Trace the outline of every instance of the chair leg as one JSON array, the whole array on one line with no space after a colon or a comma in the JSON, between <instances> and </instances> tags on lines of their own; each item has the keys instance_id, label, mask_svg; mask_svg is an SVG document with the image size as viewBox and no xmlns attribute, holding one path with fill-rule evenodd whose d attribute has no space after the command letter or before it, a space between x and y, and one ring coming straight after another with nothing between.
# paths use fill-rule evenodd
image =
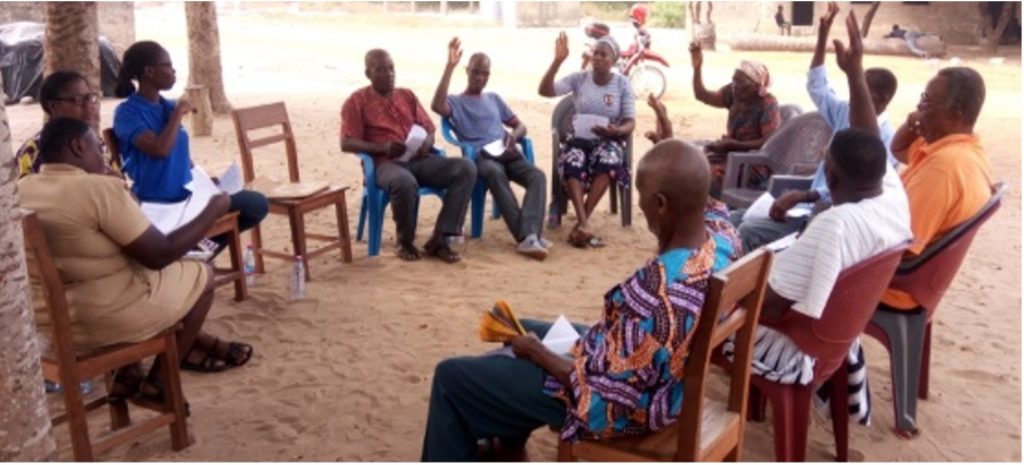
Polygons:
<instances>
[{"instance_id":1,"label":"chair leg","mask_svg":"<svg viewBox=\"0 0 1024 465\"><path fill-rule=\"evenodd\" d=\"M260 274L264 273L264 258L261 252L262 250L261 228L258 224L251 229L251 237L253 246L256 252L255 255L255 271Z\"/></svg>"},{"instance_id":2,"label":"chair leg","mask_svg":"<svg viewBox=\"0 0 1024 465\"><path fill-rule=\"evenodd\" d=\"M931 345L932 323L930 320L926 325L923 343L920 374L918 393L918 398L922 400L927 400L928 396L930 375L930 359Z\"/></svg>"},{"instance_id":3,"label":"chair leg","mask_svg":"<svg viewBox=\"0 0 1024 465\"><path fill-rule=\"evenodd\" d=\"M916 417L916 406L922 358L923 341L926 323L926 315L924 311L912 312L898 312L881 310L875 312L871 322L884 330L890 342L890 357L894 411L894 416L898 432L905 435L913 435L917 434Z\"/></svg>"},{"instance_id":4,"label":"chair leg","mask_svg":"<svg viewBox=\"0 0 1024 465\"><path fill-rule=\"evenodd\" d=\"M364 228L368 214L368 203L367 196L365 193L362 197L359 216L357 224L357 234L356 241L362 241L364 236Z\"/></svg>"},{"instance_id":5,"label":"chair leg","mask_svg":"<svg viewBox=\"0 0 1024 465\"><path fill-rule=\"evenodd\" d=\"M471 205L471 238L477 238L481 237L483 229L483 219L485 210L486 196L487 192L486 185L482 179L478 179L472 194Z\"/></svg>"},{"instance_id":6,"label":"chair leg","mask_svg":"<svg viewBox=\"0 0 1024 465\"><path fill-rule=\"evenodd\" d=\"M369 228L368 235L368 254L370 257L379 255L381 247L382 233L385 209L386 209L386 202L382 201L381 196L377 193L372 193L377 198L371 198L367 201Z\"/></svg>"},{"instance_id":7,"label":"chair leg","mask_svg":"<svg viewBox=\"0 0 1024 465\"><path fill-rule=\"evenodd\" d=\"M830 405L836 449L836 461L841 462L848 462L848 456L849 427L848 384L848 367L845 362L828 381L830 388Z\"/></svg>"},{"instance_id":8,"label":"chair leg","mask_svg":"<svg viewBox=\"0 0 1024 465\"><path fill-rule=\"evenodd\" d=\"M111 425L111 431L116 431L128 427L131 423L130 415L127 402L123 400L108 400L108 407Z\"/></svg>"},{"instance_id":9,"label":"chair leg","mask_svg":"<svg viewBox=\"0 0 1024 465\"><path fill-rule=\"evenodd\" d=\"M174 334L166 334L165 339L167 347L162 355L163 359L162 367L165 383L165 390L168 404L166 406L167 411L173 413L174 421L168 426L171 437L172 449L176 451L182 450L189 446L184 397L181 384L177 349Z\"/></svg>"},{"instance_id":10,"label":"chair leg","mask_svg":"<svg viewBox=\"0 0 1024 465\"><path fill-rule=\"evenodd\" d=\"M347 212L346 196L344 191L340 191L338 199L335 205L337 226L339 233L339 238L341 247L342 259L344 263L351 263L353 258L352 254L351 241Z\"/></svg>"},{"instance_id":11,"label":"chair leg","mask_svg":"<svg viewBox=\"0 0 1024 465\"><path fill-rule=\"evenodd\" d=\"M754 422L765 422L767 406L767 399L764 393L755 385L751 384L749 388L748 401L748 420Z\"/></svg>"},{"instance_id":12,"label":"chair leg","mask_svg":"<svg viewBox=\"0 0 1024 465\"><path fill-rule=\"evenodd\" d=\"M809 386L790 385L778 390L769 396L772 406L775 440L776 461L785 462L805 462L811 391Z\"/></svg>"},{"instance_id":13,"label":"chair leg","mask_svg":"<svg viewBox=\"0 0 1024 465\"><path fill-rule=\"evenodd\" d=\"M627 185L623 190L621 197L622 202L621 205L622 219L621 217L622 227L631 227L631 211L632 203L631 205L632 192L631 187Z\"/></svg>"},{"instance_id":14,"label":"chair leg","mask_svg":"<svg viewBox=\"0 0 1024 465\"><path fill-rule=\"evenodd\" d=\"M94 461L92 447L90 441L86 413L80 386L80 381L77 376L62 376L61 382L64 386L64 394L65 406L68 418L74 459L78 462Z\"/></svg>"},{"instance_id":15,"label":"chair leg","mask_svg":"<svg viewBox=\"0 0 1024 465\"><path fill-rule=\"evenodd\" d=\"M231 263L231 270L237 274L234 280L235 296L235 300L241 302L247 298L247 286L243 270L243 266L240 235L237 226L228 234L228 245Z\"/></svg>"},{"instance_id":16,"label":"chair leg","mask_svg":"<svg viewBox=\"0 0 1024 465\"><path fill-rule=\"evenodd\" d=\"M558 447L557 452L557 462L575 462L576 460L572 450L572 444L567 441L559 439Z\"/></svg>"},{"instance_id":17,"label":"chair leg","mask_svg":"<svg viewBox=\"0 0 1024 465\"><path fill-rule=\"evenodd\" d=\"M616 185L615 180L611 180L611 184L608 189L610 205L610 212L614 215L618 213L618 190Z\"/></svg>"},{"instance_id":18,"label":"chair leg","mask_svg":"<svg viewBox=\"0 0 1024 465\"><path fill-rule=\"evenodd\" d=\"M289 213L294 255L302 257L305 270L305 280L310 282L311 278L309 263L309 258L307 255L305 229L303 213L297 209L290 209Z\"/></svg>"}]
</instances>

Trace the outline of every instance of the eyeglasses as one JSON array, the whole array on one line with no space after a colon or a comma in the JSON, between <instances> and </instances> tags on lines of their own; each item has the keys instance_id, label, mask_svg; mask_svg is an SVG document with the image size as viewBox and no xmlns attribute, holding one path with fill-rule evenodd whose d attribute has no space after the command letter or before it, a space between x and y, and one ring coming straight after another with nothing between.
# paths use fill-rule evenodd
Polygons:
<instances>
[{"instance_id":1,"label":"eyeglasses","mask_svg":"<svg viewBox=\"0 0 1024 465\"><path fill-rule=\"evenodd\" d=\"M96 93L86 94L77 96L58 98L52 100L68 102L80 106L84 106L87 104L95 104L99 101L99 97Z\"/></svg>"}]
</instances>

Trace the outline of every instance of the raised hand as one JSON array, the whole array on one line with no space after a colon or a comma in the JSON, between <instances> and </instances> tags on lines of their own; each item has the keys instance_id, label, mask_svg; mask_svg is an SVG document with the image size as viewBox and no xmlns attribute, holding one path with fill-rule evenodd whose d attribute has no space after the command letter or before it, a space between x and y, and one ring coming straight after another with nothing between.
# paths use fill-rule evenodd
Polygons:
<instances>
[{"instance_id":1,"label":"raised hand","mask_svg":"<svg viewBox=\"0 0 1024 465\"><path fill-rule=\"evenodd\" d=\"M825 13L819 20L819 26L820 30L828 31L831 27L834 19L837 15L839 11L839 8L836 2L829 2Z\"/></svg>"},{"instance_id":2,"label":"raised hand","mask_svg":"<svg viewBox=\"0 0 1024 465\"><path fill-rule=\"evenodd\" d=\"M567 58L569 54L568 39L566 34L563 30L556 39L555 50L555 60L559 62L563 61Z\"/></svg>"},{"instance_id":3,"label":"raised hand","mask_svg":"<svg viewBox=\"0 0 1024 465\"><path fill-rule=\"evenodd\" d=\"M689 50L691 58L691 62L694 69L698 69L702 67L703 61L702 49L698 41L692 41L689 46Z\"/></svg>"},{"instance_id":4,"label":"raised hand","mask_svg":"<svg viewBox=\"0 0 1024 465\"><path fill-rule=\"evenodd\" d=\"M839 39L834 40L837 64L847 75L857 74L863 72L863 45L861 37L859 25L855 14L852 10L847 17L846 22L849 43L846 47Z\"/></svg>"},{"instance_id":5,"label":"raised hand","mask_svg":"<svg viewBox=\"0 0 1024 465\"><path fill-rule=\"evenodd\" d=\"M454 68L458 64L461 59L463 52L461 48L461 43L458 37L454 37L449 43L448 46L447 67Z\"/></svg>"},{"instance_id":6,"label":"raised hand","mask_svg":"<svg viewBox=\"0 0 1024 465\"><path fill-rule=\"evenodd\" d=\"M654 110L656 114L661 115L666 111L664 104L659 101L653 93L648 96L647 100L647 104Z\"/></svg>"},{"instance_id":7,"label":"raised hand","mask_svg":"<svg viewBox=\"0 0 1024 465\"><path fill-rule=\"evenodd\" d=\"M195 107L187 100L181 97L176 103L175 110L181 117L189 113L192 113L196 111Z\"/></svg>"}]
</instances>

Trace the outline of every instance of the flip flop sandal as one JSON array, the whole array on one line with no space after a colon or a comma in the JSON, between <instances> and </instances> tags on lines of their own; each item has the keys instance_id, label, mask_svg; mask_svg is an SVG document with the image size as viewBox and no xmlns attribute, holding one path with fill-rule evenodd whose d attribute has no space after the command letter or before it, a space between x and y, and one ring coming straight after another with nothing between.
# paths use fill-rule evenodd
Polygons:
<instances>
[{"instance_id":1,"label":"flip flop sandal","mask_svg":"<svg viewBox=\"0 0 1024 465\"><path fill-rule=\"evenodd\" d=\"M186 370L204 373L215 373L224 371L231 366L228 361L213 355L212 350L202 351L202 357L199 362L192 362L190 359L193 353L197 353L197 349L193 349L181 364L181 369ZM219 343L219 338L215 344Z\"/></svg>"},{"instance_id":2,"label":"flip flop sandal","mask_svg":"<svg viewBox=\"0 0 1024 465\"><path fill-rule=\"evenodd\" d=\"M425 251L428 255L439 259L447 263L452 264L460 261L461 257L444 244L440 244L430 250Z\"/></svg>"},{"instance_id":3,"label":"flip flop sandal","mask_svg":"<svg viewBox=\"0 0 1024 465\"><path fill-rule=\"evenodd\" d=\"M421 258L420 251L413 246L409 248L401 246L399 246L395 254L401 259L405 261L416 261Z\"/></svg>"},{"instance_id":4,"label":"flip flop sandal","mask_svg":"<svg viewBox=\"0 0 1024 465\"><path fill-rule=\"evenodd\" d=\"M218 357L230 367L239 367L244 365L249 362L254 352L253 348L250 344L239 342L228 342L228 348L223 357Z\"/></svg>"}]
</instances>

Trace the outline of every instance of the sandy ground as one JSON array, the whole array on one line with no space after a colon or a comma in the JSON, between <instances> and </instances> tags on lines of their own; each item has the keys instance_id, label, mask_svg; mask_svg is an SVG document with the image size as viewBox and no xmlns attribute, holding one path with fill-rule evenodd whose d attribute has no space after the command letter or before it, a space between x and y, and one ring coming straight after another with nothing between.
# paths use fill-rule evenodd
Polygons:
<instances>
[{"instance_id":1,"label":"sandy ground","mask_svg":"<svg viewBox=\"0 0 1024 465\"><path fill-rule=\"evenodd\" d=\"M463 262L452 267L430 259L409 265L393 256L394 225L386 220L383 255L368 259L365 243L354 243L355 262L344 266L336 255L312 261L313 276L302 301L288 301L289 267L274 260L244 303L233 302L229 288L220 289L206 328L216 334L253 343L256 358L244 368L213 375L186 374L183 382L193 410L189 424L196 443L181 453L172 452L165 434L155 434L103 456L111 460L339 460L414 461L419 457L433 366L446 356L480 353L493 347L476 340L478 313L504 297L524 316L592 321L598 317L603 293L643 262L655 245L637 208L632 228L622 229L604 204L593 222L609 247L584 252L566 245L566 228L548 233L556 245L549 260L540 264L512 253L512 239L500 221L487 221L483 238L466 243ZM338 150L339 107L347 94L364 85L361 56L371 46L385 46L394 54L398 82L428 102L441 72L448 38L458 33L468 51L486 50L494 60L490 88L501 93L532 131L539 165L550 175L551 152L548 125L555 102L536 96L536 84L549 63L556 30L507 30L477 24L474 19L313 13L261 15L223 9L220 23L226 84L233 103L239 107L285 100L297 135L303 178L349 183L349 226L355 235L362 175L357 159ZM1020 228L1021 78L1018 48L1004 64L989 64L989 56L960 56L984 75L989 93L978 127L997 177L1010 185L1003 209L981 232L936 317L931 398L919 404L920 438L908 441L891 434L893 420L887 356L877 341L866 339L874 406L873 425L851 429L852 460L1000 461L1020 459ZM679 31L654 31L655 47L671 62L667 102L678 137L714 138L723 132L726 113L704 107L692 99L685 35ZM809 55L784 53L718 53L707 53L706 83L723 84L740 58L757 59L770 65L779 102L812 106L803 89ZM176 4L137 10L137 37L160 41L170 50L183 85L187 75L187 52L182 9ZM908 58L867 57L867 66L889 66L900 77L900 88L889 112L895 122L903 121L939 64ZM213 136L192 138L194 160L217 172L239 157L230 118L217 118ZM771 423L749 425L743 456L749 460L772 460ZM20 142L38 130L42 114L36 104L9 108L15 140ZM810 429L809 460L832 460L831 426L816 418ZM545 429L537 431L529 447L534 460L554 460L554 435ZM271 244L288 244L287 221L273 216L263 229ZM424 241L440 205L431 197L421 208L419 240ZM258 170L271 174L284 164L280 153L260 157ZM334 217L319 214L306 223L330 231ZM644 106L639 112L639 129L653 128L653 114ZM103 126L110 126L116 100L103 100ZM581 53L582 32L571 30L572 57ZM466 79L457 72L451 89L460 90ZM635 160L650 143L637 138ZM97 414L93 429L104 428L105 416ZM60 428L57 439L67 448L66 429ZM841 76L829 56L830 75Z\"/></svg>"}]
</instances>

